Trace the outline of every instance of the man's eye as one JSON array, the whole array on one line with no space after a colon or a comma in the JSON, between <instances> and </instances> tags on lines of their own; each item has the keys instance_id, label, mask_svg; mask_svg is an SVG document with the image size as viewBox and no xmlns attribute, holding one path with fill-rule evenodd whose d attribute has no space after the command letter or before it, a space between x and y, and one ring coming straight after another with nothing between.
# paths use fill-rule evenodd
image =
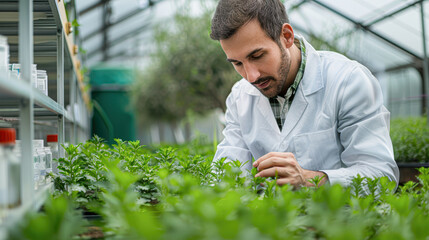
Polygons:
<instances>
[{"instance_id":1,"label":"man's eye","mask_svg":"<svg viewBox=\"0 0 429 240\"><path fill-rule=\"evenodd\" d=\"M257 55L253 55L252 58L254 59L258 59L262 57L263 55L264 54L261 54Z\"/></svg>"},{"instance_id":2,"label":"man's eye","mask_svg":"<svg viewBox=\"0 0 429 240\"><path fill-rule=\"evenodd\" d=\"M241 66L243 64L240 62L234 62L233 64L236 66Z\"/></svg>"}]
</instances>

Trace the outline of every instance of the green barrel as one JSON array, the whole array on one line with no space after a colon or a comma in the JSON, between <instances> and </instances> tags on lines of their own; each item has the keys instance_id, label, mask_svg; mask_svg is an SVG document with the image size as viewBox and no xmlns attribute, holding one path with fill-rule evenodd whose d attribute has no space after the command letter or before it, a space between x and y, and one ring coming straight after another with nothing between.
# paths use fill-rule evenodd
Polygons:
<instances>
[{"instance_id":1,"label":"green barrel","mask_svg":"<svg viewBox=\"0 0 429 240\"><path fill-rule=\"evenodd\" d=\"M129 90L134 81L135 77L134 70L129 68L111 67L96 67L90 70L90 77L91 91L94 108L94 113L92 119L92 135L96 134L100 137L106 139L109 144L115 143L113 138L119 138L123 140L136 140L136 123L135 112L131 105L130 95Z\"/></svg>"}]
</instances>

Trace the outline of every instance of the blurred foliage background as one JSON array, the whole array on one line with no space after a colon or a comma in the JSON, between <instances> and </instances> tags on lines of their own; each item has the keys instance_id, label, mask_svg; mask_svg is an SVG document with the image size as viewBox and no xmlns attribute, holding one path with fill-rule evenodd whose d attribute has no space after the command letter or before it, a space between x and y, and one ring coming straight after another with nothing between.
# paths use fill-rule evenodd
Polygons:
<instances>
[{"instance_id":1,"label":"blurred foliage background","mask_svg":"<svg viewBox=\"0 0 429 240\"><path fill-rule=\"evenodd\" d=\"M174 21L160 25L156 28L154 36L156 47L151 57L151 62L148 67L141 72L133 91L133 98L141 123L147 124L162 121L174 124L186 119L188 115L198 114L203 115L210 111L218 108L226 111L225 101L233 84L241 78L235 71L230 63L226 61L226 57L218 41L214 41L209 37L211 17L214 10L207 0L208 4L200 3L203 7L201 13L196 16L190 13L190 5L189 0L185 5L181 6L174 16Z\"/></svg>"},{"instance_id":2,"label":"blurred foliage background","mask_svg":"<svg viewBox=\"0 0 429 240\"><path fill-rule=\"evenodd\" d=\"M424 117L411 117L409 118L397 118L391 120L391 126L390 133L394 150L395 158L397 162L429 162L429 127L427 124L427 119Z\"/></svg>"}]
</instances>

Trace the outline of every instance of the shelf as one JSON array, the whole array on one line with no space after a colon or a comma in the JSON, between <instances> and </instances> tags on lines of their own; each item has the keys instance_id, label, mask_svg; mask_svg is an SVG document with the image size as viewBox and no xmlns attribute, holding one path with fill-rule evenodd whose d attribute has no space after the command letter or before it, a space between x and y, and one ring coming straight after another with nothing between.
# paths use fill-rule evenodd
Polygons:
<instances>
[{"instance_id":1,"label":"shelf","mask_svg":"<svg viewBox=\"0 0 429 240\"><path fill-rule=\"evenodd\" d=\"M63 0L0 0L0 34L7 36L10 56L10 63L20 63L22 72L21 79L5 70L0 71L0 124L4 127L12 127L17 129L17 139L21 140L21 163L20 167L21 206L8 212L8 216L5 222L0 223L0 240L5 237L6 228L10 227L22 220L26 212L39 210L53 185L51 183L34 192L33 163L33 138L43 139L48 134L58 134L58 144L83 142L89 138L90 99L85 87L80 69L80 63L73 39L75 35L69 29L70 24L67 19ZM48 75L48 96L32 86L28 78L30 78L29 70L33 64L37 64L37 69L46 70ZM65 157L64 149L60 148L58 157ZM73 1L68 3L73 9Z\"/></svg>"},{"instance_id":2,"label":"shelf","mask_svg":"<svg viewBox=\"0 0 429 240\"><path fill-rule=\"evenodd\" d=\"M58 119L56 116L52 116L36 115L34 119L34 125L40 127L50 127L48 128L54 129L58 128ZM8 127L6 128L13 127L18 126L18 125L20 121L18 117L10 117L2 115L2 110L0 110L0 127ZM85 123L82 121L75 121L72 117L68 119L65 119L65 124L69 126L73 126L74 125L79 128L79 129L84 130L88 129L88 124L90 123ZM16 113L18 113L19 109L11 109Z\"/></svg>"},{"instance_id":3,"label":"shelf","mask_svg":"<svg viewBox=\"0 0 429 240\"><path fill-rule=\"evenodd\" d=\"M91 111L90 97L85 88L81 71L81 65L75 49L77 47L74 42L73 37L74 33L69 30L71 25L67 18L63 0L33 0L33 17L34 25L33 29L34 37L34 63L42 65L42 69L56 69L57 59L56 60L57 48L57 38L56 36L58 32L63 32L65 45L64 48L66 53L64 57L66 64L65 69L72 69L76 77L78 83L78 87L82 94L82 98L88 111ZM0 34L7 36L10 47L10 62L18 62L18 40L19 0L9 0L7 1L0 1L0 8L2 13L0 17ZM49 71L52 75L57 76L56 72ZM51 82L56 84L55 80Z\"/></svg>"},{"instance_id":4,"label":"shelf","mask_svg":"<svg viewBox=\"0 0 429 240\"><path fill-rule=\"evenodd\" d=\"M0 240L6 239L7 234L7 230L14 227L24 217L26 213L31 212L35 212L39 211L41 207L46 200L48 195L52 192L53 188L53 183L49 183L39 187L39 189L35 191L34 200L31 204L23 205L13 209L9 209L7 215L6 220L4 225L0 225Z\"/></svg>"},{"instance_id":5,"label":"shelf","mask_svg":"<svg viewBox=\"0 0 429 240\"><path fill-rule=\"evenodd\" d=\"M35 104L44 108L47 110L51 111L51 112L59 115L63 115L66 118L70 118L68 113L65 111L64 107L60 105L56 102L41 92L33 88L34 98L34 102Z\"/></svg>"},{"instance_id":6,"label":"shelf","mask_svg":"<svg viewBox=\"0 0 429 240\"><path fill-rule=\"evenodd\" d=\"M48 111L56 115L61 115L68 119L72 120L70 114L60 105L55 101L30 85L30 84L22 80L12 76L8 76L9 74L5 72L0 72L0 92L8 93L15 97L24 98L28 99L31 95L33 97L35 105L44 108L43 111L35 107L35 114L45 111ZM12 99L4 100L1 102L5 103L13 101L13 97ZM9 112L14 112L13 107ZM7 116L6 114L2 116Z\"/></svg>"},{"instance_id":7,"label":"shelf","mask_svg":"<svg viewBox=\"0 0 429 240\"><path fill-rule=\"evenodd\" d=\"M0 92L2 92L14 95L18 97L27 98L32 95L32 90L30 84L19 79L8 76L9 74L6 72L2 71L1 73L0 71Z\"/></svg>"}]
</instances>

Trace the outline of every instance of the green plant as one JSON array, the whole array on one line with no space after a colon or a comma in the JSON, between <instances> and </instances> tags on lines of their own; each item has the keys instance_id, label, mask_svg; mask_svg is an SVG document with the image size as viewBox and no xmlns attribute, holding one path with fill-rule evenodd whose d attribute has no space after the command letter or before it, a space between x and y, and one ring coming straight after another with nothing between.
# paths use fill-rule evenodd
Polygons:
<instances>
[{"instance_id":1,"label":"green plant","mask_svg":"<svg viewBox=\"0 0 429 240\"><path fill-rule=\"evenodd\" d=\"M100 186L106 181L106 168L104 163L112 156L107 145L103 143L104 140L94 135L94 138L83 144L64 146L66 154L66 158L57 159L58 163L59 174L55 174L51 173L55 188L55 194L60 195L66 193L70 196L76 194L77 198L76 201L80 203L83 206L90 202L95 202L99 201Z\"/></svg>"},{"instance_id":2,"label":"green plant","mask_svg":"<svg viewBox=\"0 0 429 240\"><path fill-rule=\"evenodd\" d=\"M429 128L427 124L427 119L423 117L415 117L413 118L399 118L391 120L391 126L390 133L394 150L395 158L397 162L429 162Z\"/></svg>"},{"instance_id":3,"label":"green plant","mask_svg":"<svg viewBox=\"0 0 429 240\"><path fill-rule=\"evenodd\" d=\"M321 177L319 176L315 176L315 177L309 180L307 180L315 186L315 187L319 187L320 184L323 179L324 177L325 179L325 176Z\"/></svg>"},{"instance_id":4,"label":"green plant","mask_svg":"<svg viewBox=\"0 0 429 240\"><path fill-rule=\"evenodd\" d=\"M70 192L84 180L84 174L83 170L84 168L82 160L79 156L80 155L79 148L80 144L77 145L71 145L67 147L64 147L66 154L66 158L62 158L58 159L58 168L61 175L57 177L54 181L56 189L61 191Z\"/></svg>"},{"instance_id":5,"label":"green plant","mask_svg":"<svg viewBox=\"0 0 429 240\"><path fill-rule=\"evenodd\" d=\"M95 188L99 190L97 204L90 209L103 216L102 227L106 239L315 239L426 239L429 235L427 224L429 220L429 168L420 168L419 183L406 183L395 192L396 184L385 177L375 179L358 176L353 179L350 187L326 184L320 186L320 178L309 180L316 186L296 188L289 185L277 186L274 178L255 178L256 168L246 174L240 170L244 163L222 159L212 163L212 152L197 154L198 143L172 146L162 146L158 149L149 149L143 146L137 141L128 142L117 139L112 147L105 146L100 138L95 138L87 142L69 148L67 156L76 161L98 161L99 167L105 170L98 172L104 181ZM70 166L64 169L80 168L84 172L92 168L87 164L79 164L78 167L69 162ZM81 192L75 191L70 196L82 197ZM79 178L80 174L73 177L77 183ZM73 179L70 175L65 179ZM78 204L86 204L83 200Z\"/></svg>"},{"instance_id":6,"label":"green plant","mask_svg":"<svg viewBox=\"0 0 429 240\"><path fill-rule=\"evenodd\" d=\"M8 238L10 240L36 240L43 239L47 240L62 239L70 239L85 231L84 227L88 224L82 217L80 211L75 210L75 205L73 201L69 196L62 195L55 198L51 197L45 202L43 210L40 212L28 212L22 220L16 225L10 228L9 227Z\"/></svg>"},{"instance_id":7,"label":"green plant","mask_svg":"<svg viewBox=\"0 0 429 240\"><path fill-rule=\"evenodd\" d=\"M80 24L78 23L77 19L74 19L72 22L72 28L73 26L75 36L78 36L79 34L79 28Z\"/></svg>"}]
</instances>

